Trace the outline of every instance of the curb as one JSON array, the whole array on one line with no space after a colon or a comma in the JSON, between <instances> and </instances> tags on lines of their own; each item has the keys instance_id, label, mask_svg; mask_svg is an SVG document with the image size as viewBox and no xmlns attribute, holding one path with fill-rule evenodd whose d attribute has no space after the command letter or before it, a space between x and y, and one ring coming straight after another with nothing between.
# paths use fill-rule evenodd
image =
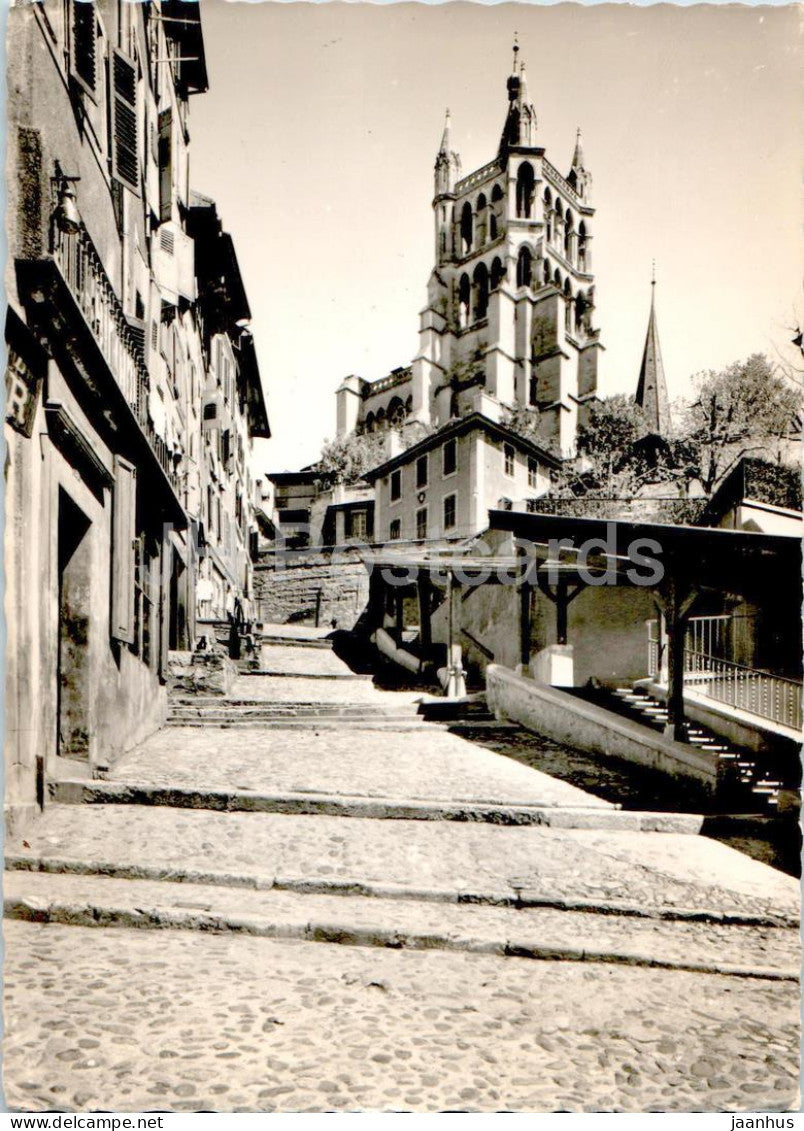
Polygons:
<instances>
[{"instance_id":1,"label":"curb","mask_svg":"<svg viewBox=\"0 0 804 1131\"><path fill-rule=\"evenodd\" d=\"M577 899L544 895L530 895L516 889L481 892L457 891L453 889L417 889L394 884L382 885L356 880L302 879L207 871L160 866L73 860L50 857L41 858L7 855L4 866L8 871L105 877L109 878L193 884L312 895L328 895L499 907L518 909L547 909L641 918L652 920L713 923L718 925L799 929L799 918L784 913L751 914L739 912L724 912L711 908L655 907L612 900Z\"/></svg>"},{"instance_id":2,"label":"curb","mask_svg":"<svg viewBox=\"0 0 804 1131\"><path fill-rule=\"evenodd\" d=\"M201 790L181 787L159 786L147 783L76 779L68 779L49 784L52 801L65 804L124 804L295 815L330 815L369 819L430 820L485 823L510 826L539 826L560 829L594 829L699 835L706 818L698 814L622 810L613 806L579 807L538 804L518 805L489 802L450 803L355 797L344 795L272 794L227 789Z\"/></svg>"},{"instance_id":3,"label":"curb","mask_svg":"<svg viewBox=\"0 0 804 1131\"><path fill-rule=\"evenodd\" d=\"M185 930L244 934L273 939L284 939L355 946L418 950L446 950L548 961L604 963L775 981L798 981L799 976L796 970L744 967L729 963L681 962L657 959L648 954L635 951L597 951L567 946L548 946L526 941L494 941L436 933L424 934L353 926L345 923L274 923L258 918L185 912L92 906L84 904L52 903L45 907L23 899L7 899L3 907L7 918L39 923L58 923L71 926Z\"/></svg>"}]
</instances>

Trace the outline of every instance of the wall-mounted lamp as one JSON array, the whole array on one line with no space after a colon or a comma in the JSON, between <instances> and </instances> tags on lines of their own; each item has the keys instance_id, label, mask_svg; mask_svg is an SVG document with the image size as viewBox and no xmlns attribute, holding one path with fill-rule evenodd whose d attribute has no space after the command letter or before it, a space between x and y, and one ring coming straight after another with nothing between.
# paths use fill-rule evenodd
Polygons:
<instances>
[{"instance_id":1,"label":"wall-mounted lamp","mask_svg":"<svg viewBox=\"0 0 804 1131\"><path fill-rule=\"evenodd\" d=\"M69 176L63 173L57 161L55 175L51 180L56 202L53 218L54 222L63 233L74 233L80 230L81 220L76 201L76 192L74 186L81 178L77 176Z\"/></svg>"}]
</instances>

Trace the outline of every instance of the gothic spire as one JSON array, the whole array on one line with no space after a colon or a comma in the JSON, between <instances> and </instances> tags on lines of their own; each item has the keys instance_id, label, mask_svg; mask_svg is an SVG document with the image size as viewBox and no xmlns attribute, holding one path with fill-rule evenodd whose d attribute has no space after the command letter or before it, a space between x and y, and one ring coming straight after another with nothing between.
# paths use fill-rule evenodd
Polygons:
<instances>
[{"instance_id":1,"label":"gothic spire","mask_svg":"<svg viewBox=\"0 0 804 1131\"><path fill-rule=\"evenodd\" d=\"M435 164L435 190L436 196L452 193L456 180L460 179L461 167L460 157L452 148L451 123L450 110L446 110L444 129Z\"/></svg>"},{"instance_id":2,"label":"gothic spire","mask_svg":"<svg viewBox=\"0 0 804 1131\"><path fill-rule=\"evenodd\" d=\"M648 326L635 401L644 409L651 434L665 435L669 429L670 423L669 401L660 347L655 307L655 291L656 283L654 266L651 285L651 302Z\"/></svg>"},{"instance_id":3,"label":"gothic spire","mask_svg":"<svg viewBox=\"0 0 804 1131\"><path fill-rule=\"evenodd\" d=\"M507 80L507 87L509 106L500 146L500 156L504 158L510 146L534 147L536 143L535 139L537 120L535 108L529 96L524 62L520 61L518 40L515 34L513 69Z\"/></svg>"},{"instance_id":4,"label":"gothic spire","mask_svg":"<svg viewBox=\"0 0 804 1131\"><path fill-rule=\"evenodd\" d=\"M584 170L584 161L581 134L581 130L579 126L576 135L576 142L572 162L572 169L579 170Z\"/></svg>"},{"instance_id":5,"label":"gothic spire","mask_svg":"<svg viewBox=\"0 0 804 1131\"><path fill-rule=\"evenodd\" d=\"M439 152L439 156L443 154L448 156L451 151L451 118L449 108L446 109L445 122Z\"/></svg>"}]
</instances>

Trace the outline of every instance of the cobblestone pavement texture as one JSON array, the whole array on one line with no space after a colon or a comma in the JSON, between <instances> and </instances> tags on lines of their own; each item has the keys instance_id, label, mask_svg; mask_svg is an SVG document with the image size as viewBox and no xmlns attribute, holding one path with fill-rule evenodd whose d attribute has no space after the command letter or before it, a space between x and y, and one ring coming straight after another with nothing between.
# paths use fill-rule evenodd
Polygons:
<instances>
[{"instance_id":1,"label":"cobblestone pavement texture","mask_svg":"<svg viewBox=\"0 0 804 1131\"><path fill-rule=\"evenodd\" d=\"M598 962L561 962L477 953L478 945L505 939L680 965L686 962L788 972L799 960L795 930L666 918L686 910L746 918L797 917L798 882L707 838L695 835L179 809L141 806L52 804L24 839L8 840L6 854L89 875L10 872L5 897L36 907L117 912L198 930L142 930L5 922L5 1088L10 1106L25 1110L671 1110L789 1110L798 1104L798 995L792 982ZM113 768L113 779L162 786L447 802L461 801L609 809L608 803L576 787L595 784L593 773L564 782L496 752L435 727L426 732L363 731L353 725L348 731L174 728L155 736ZM276 644L263 652L285 677L239 676L230 697L282 703L355 703L410 711L421 693L380 691L368 681L327 679L344 671L330 651ZM320 923L366 932L429 936L434 950L395 949L269 938L218 929L227 923L241 930L294 934ZM443 902L465 893L585 904L592 910L520 909ZM396 898L325 894L355 883ZM598 913L624 904L649 916ZM143 879L103 878L104 865ZM533 752L554 755L533 735ZM470 940L476 951L447 948Z\"/></svg>"},{"instance_id":2,"label":"cobblestone pavement texture","mask_svg":"<svg viewBox=\"0 0 804 1131\"><path fill-rule=\"evenodd\" d=\"M6 1011L5 1086L10 1107L26 1110L432 1110L608 1111L785 1110L797 1105L797 1002L785 986L760 981L592 964L537 962L464 954L375 950L179 932L100 930L6 923Z\"/></svg>"},{"instance_id":3,"label":"cobblestone pavement texture","mask_svg":"<svg viewBox=\"0 0 804 1131\"><path fill-rule=\"evenodd\" d=\"M796 880L704 837L676 834L497 826L486 824L285 815L109 805L89 806L53 805L26 838L29 847L10 839L5 850L10 855L113 864L137 864L157 868L289 880L316 879L399 885L413 889L512 893L594 901L622 901L644 908L704 908L744 915L798 914L799 887Z\"/></svg>"},{"instance_id":4,"label":"cobblestone pavement texture","mask_svg":"<svg viewBox=\"0 0 804 1131\"><path fill-rule=\"evenodd\" d=\"M791 974L799 970L800 954L798 931L791 929L649 918L565 910L463 905L409 899L381 898L240 889L201 884L128 880L79 875L8 872L4 882L5 901L21 899L35 912L60 907L72 922L82 920L87 911L107 917L127 915L126 922L168 915L189 927L218 922L256 933L304 937L305 930L326 928L332 933L362 933L362 938L378 946L390 937L409 943L412 937L426 938L433 948L477 949L484 945L547 948L645 960L682 967L693 965L719 969L729 966Z\"/></svg>"},{"instance_id":5,"label":"cobblestone pavement texture","mask_svg":"<svg viewBox=\"0 0 804 1131\"><path fill-rule=\"evenodd\" d=\"M110 777L114 780L197 787L243 789L274 793L304 793L427 800L477 801L539 805L598 806L609 804L576 787L499 755L436 727L428 731L408 733L384 732L379 740L376 731L336 730L318 734L312 729L293 733L256 727L232 732L218 728L176 728L160 731L116 763Z\"/></svg>"}]
</instances>

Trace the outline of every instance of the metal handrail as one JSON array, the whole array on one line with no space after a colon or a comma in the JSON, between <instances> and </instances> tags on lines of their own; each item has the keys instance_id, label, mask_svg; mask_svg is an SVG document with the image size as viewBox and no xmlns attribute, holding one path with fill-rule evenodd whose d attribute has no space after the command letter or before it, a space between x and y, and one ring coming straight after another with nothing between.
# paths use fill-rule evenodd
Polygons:
<instances>
[{"instance_id":1,"label":"metal handrail","mask_svg":"<svg viewBox=\"0 0 804 1131\"><path fill-rule=\"evenodd\" d=\"M802 728L802 682L796 680L700 653L685 653L684 678L685 682L698 684L697 690L708 698L797 730Z\"/></svg>"},{"instance_id":2,"label":"metal handrail","mask_svg":"<svg viewBox=\"0 0 804 1131\"><path fill-rule=\"evenodd\" d=\"M741 664L687 645L684 651L683 679L686 685L693 685L696 692L716 701L776 723L798 730L802 728L802 693L804 689L801 680ZM659 675L660 645L656 632L657 621L648 621L648 667L651 678ZM730 620L728 616L723 617L693 618L702 621Z\"/></svg>"}]
</instances>

